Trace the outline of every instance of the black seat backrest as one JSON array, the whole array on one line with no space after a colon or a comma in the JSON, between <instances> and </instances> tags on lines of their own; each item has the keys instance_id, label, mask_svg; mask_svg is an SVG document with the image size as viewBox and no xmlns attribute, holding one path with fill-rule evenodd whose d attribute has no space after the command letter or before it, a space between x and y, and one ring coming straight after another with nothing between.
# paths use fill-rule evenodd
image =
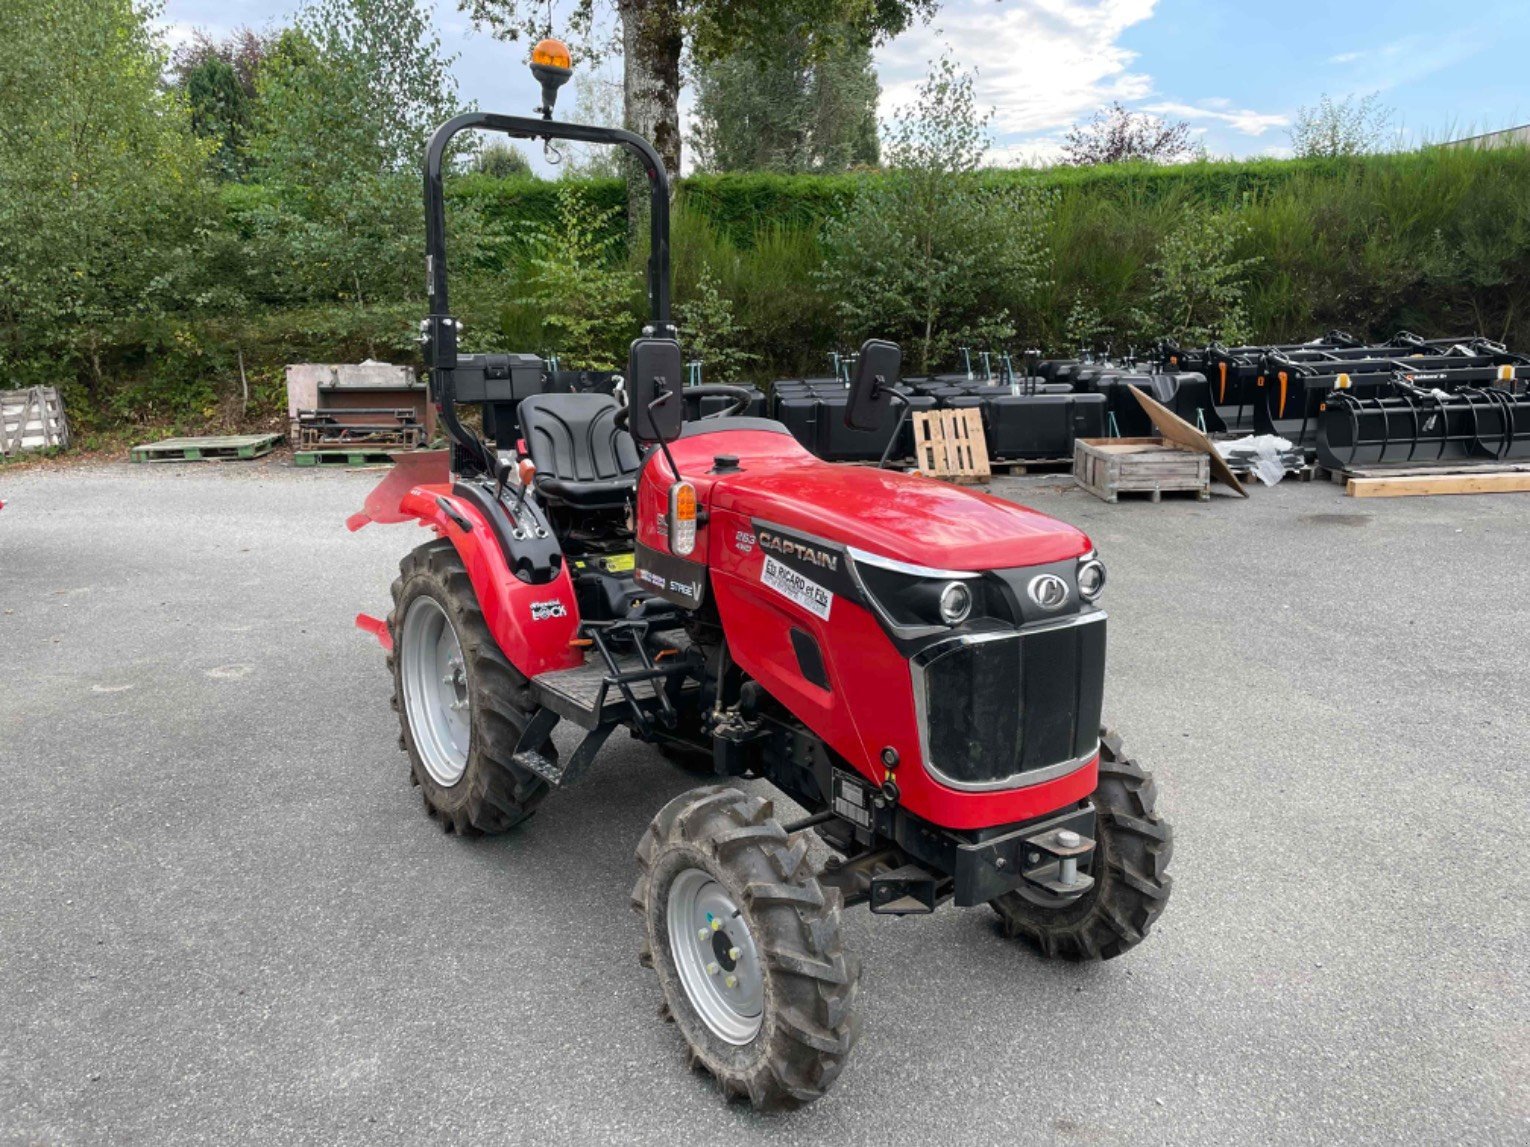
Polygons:
<instances>
[{"instance_id":1,"label":"black seat backrest","mask_svg":"<svg viewBox=\"0 0 1530 1147\"><path fill-rule=\"evenodd\" d=\"M519 412L525 444L540 478L549 477L568 482L630 482L640 468L641 459L635 443L626 429L617 427L615 419L620 407L612 396L597 393L539 394L522 400Z\"/></svg>"}]
</instances>

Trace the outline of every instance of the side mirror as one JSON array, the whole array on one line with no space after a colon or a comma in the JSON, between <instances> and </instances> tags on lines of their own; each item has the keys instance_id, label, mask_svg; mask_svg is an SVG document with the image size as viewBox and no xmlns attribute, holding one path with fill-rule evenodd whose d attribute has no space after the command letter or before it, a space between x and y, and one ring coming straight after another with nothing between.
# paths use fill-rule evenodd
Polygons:
<instances>
[{"instance_id":1,"label":"side mirror","mask_svg":"<svg viewBox=\"0 0 1530 1147\"><path fill-rule=\"evenodd\" d=\"M642 445L672 441L680 435L683 417L682 389L684 373L680 344L674 339L640 338L631 343L626 381L629 427L634 439Z\"/></svg>"},{"instance_id":2,"label":"side mirror","mask_svg":"<svg viewBox=\"0 0 1530 1147\"><path fill-rule=\"evenodd\" d=\"M892 389L898 381L901 364L901 350L897 344L883 340L869 339L861 347L851 391L846 405L845 424L850 430L875 431L883 427L891 401Z\"/></svg>"}]
</instances>

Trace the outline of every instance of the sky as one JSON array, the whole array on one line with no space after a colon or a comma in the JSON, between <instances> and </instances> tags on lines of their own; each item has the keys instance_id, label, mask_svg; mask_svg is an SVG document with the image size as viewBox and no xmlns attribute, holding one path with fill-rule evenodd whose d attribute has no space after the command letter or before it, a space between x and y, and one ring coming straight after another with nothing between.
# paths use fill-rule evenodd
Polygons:
<instances>
[{"instance_id":1,"label":"sky","mask_svg":"<svg viewBox=\"0 0 1530 1147\"><path fill-rule=\"evenodd\" d=\"M975 70L978 101L993 112L993 163L1045 163L1057 157L1066 129L1115 99L1131 108L1186 121L1212 156L1289 155L1289 128L1299 108L1327 94L1337 99L1377 92L1406 140L1455 138L1530 122L1530 90L1523 81L1530 44L1530 4L1523 0L1482 0L1457 7L1432 0L1290 0L1274 3L1220 0L947 0L928 24L915 26L876 52L884 119L909 102L931 59L948 50L959 63ZM452 0L433 1L444 50L458 56L453 69L463 98L486 110L526 113L538 101L535 85L519 64L525 45L507 45L475 30ZM291 17L298 0L166 0L162 17L172 44L199 26L216 35L243 24L258 28L279 26Z\"/></svg>"}]
</instances>

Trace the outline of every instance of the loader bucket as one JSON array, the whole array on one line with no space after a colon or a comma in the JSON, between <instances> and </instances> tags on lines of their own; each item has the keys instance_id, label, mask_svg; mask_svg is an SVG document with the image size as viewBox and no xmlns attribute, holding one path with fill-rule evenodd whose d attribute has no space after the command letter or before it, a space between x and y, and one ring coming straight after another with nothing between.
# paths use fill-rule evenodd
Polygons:
<instances>
[{"instance_id":1,"label":"loader bucket","mask_svg":"<svg viewBox=\"0 0 1530 1147\"><path fill-rule=\"evenodd\" d=\"M1498 388L1462 388L1452 392L1403 392L1393 397L1368 397L1337 390L1324 402L1317 419L1317 455L1320 465L1336 471L1376 465L1454 461L1518 461L1530 459L1530 396Z\"/></svg>"}]
</instances>

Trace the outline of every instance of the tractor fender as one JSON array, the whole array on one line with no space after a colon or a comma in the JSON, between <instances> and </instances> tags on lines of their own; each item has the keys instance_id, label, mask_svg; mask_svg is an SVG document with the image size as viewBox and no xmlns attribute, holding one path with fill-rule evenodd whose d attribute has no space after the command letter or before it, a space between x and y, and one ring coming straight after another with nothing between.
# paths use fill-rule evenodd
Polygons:
<instances>
[{"instance_id":1,"label":"tractor fender","mask_svg":"<svg viewBox=\"0 0 1530 1147\"><path fill-rule=\"evenodd\" d=\"M470 500L454 493L446 467L445 452L441 452L440 474L416 464L400 475L401 462L369 496L364 509L346 522L352 532L372 522L387 523L414 521L453 543L464 564L489 631L505 656L526 677L583 664L583 652L573 643L578 634L579 618L573 586L567 567L560 563L552 579L533 585L514 575L496 532L481 509ZM358 626L377 635L381 643L387 627L363 614L357 617Z\"/></svg>"}]
</instances>

